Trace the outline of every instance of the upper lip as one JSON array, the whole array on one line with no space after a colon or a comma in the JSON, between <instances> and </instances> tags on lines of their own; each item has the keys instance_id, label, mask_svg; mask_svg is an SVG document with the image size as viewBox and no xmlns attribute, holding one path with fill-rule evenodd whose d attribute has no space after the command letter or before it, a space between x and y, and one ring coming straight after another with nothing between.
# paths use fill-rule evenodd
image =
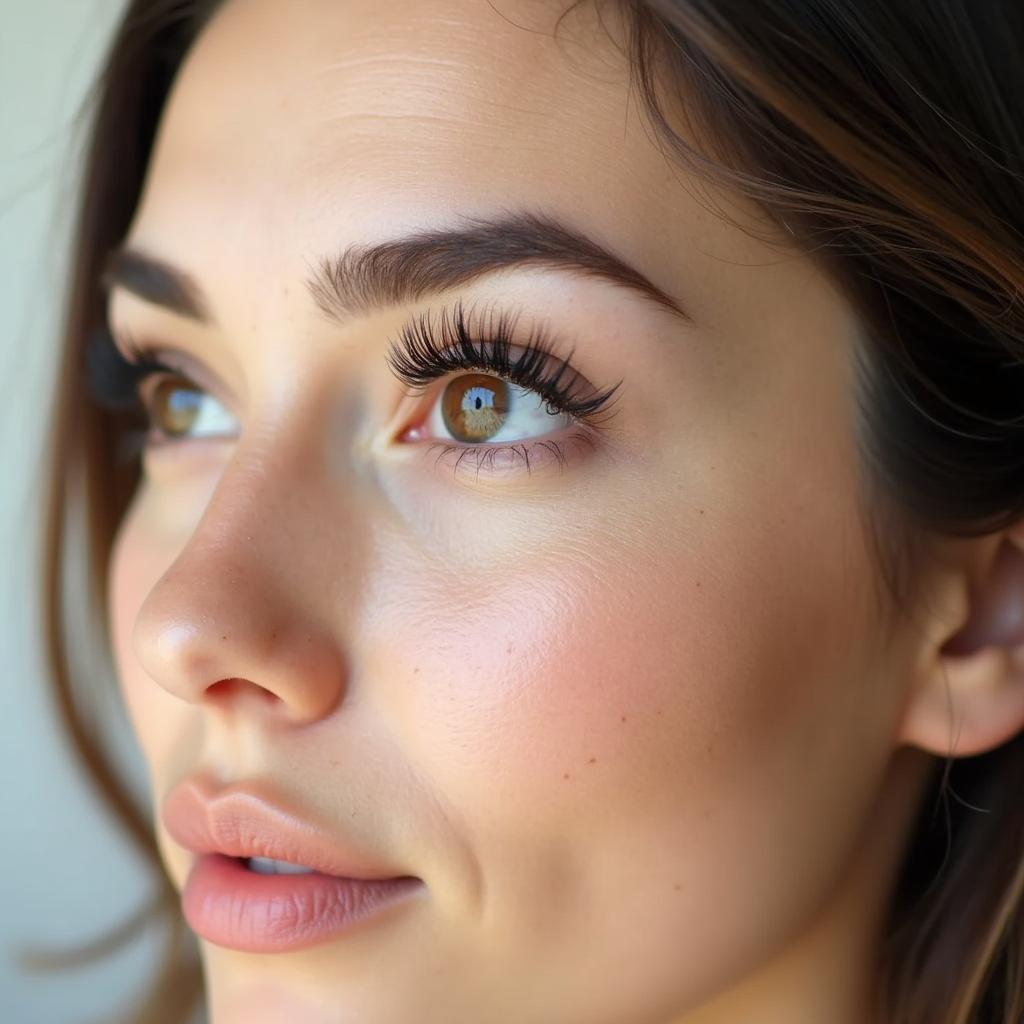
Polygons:
<instances>
[{"instance_id":1,"label":"upper lip","mask_svg":"<svg viewBox=\"0 0 1024 1024\"><path fill-rule=\"evenodd\" d=\"M267 798L256 785L237 782L217 790L210 781L201 777L193 777L177 784L164 800L161 813L166 829L176 842L198 854L219 853L234 857L267 857L308 867L325 874L358 879L391 879L404 876L400 870L394 870L347 846L342 838L332 834L324 827Z\"/></svg>"}]
</instances>

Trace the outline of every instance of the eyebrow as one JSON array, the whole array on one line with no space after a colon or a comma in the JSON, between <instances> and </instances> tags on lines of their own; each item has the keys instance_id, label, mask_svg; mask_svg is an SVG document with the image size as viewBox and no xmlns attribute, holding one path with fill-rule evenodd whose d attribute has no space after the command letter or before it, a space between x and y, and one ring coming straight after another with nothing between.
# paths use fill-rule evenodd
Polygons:
<instances>
[{"instance_id":1,"label":"eyebrow","mask_svg":"<svg viewBox=\"0 0 1024 1024\"><path fill-rule=\"evenodd\" d=\"M353 317L398 304L415 301L428 294L453 288L508 268L526 266L558 269L604 280L639 295L690 324L693 318L682 305L624 260L589 237L548 214L518 211L496 218L464 217L461 225L420 230L398 238L370 244L352 244L336 257L322 256L314 264L305 284L318 309L332 322L340 324ZM108 290L119 287L179 315L215 327L212 306L193 277L185 271L128 245L112 249L105 261L100 283Z\"/></svg>"}]
</instances>

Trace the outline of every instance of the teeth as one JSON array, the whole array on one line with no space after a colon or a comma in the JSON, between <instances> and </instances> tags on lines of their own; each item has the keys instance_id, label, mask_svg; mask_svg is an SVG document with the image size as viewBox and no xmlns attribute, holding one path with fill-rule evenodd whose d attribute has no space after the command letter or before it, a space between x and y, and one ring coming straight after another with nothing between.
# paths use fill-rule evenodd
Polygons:
<instances>
[{"instance_id":1,"label":"teeth","mask_svg":"<svg viewBox=\"0 0 1024 1024\"><path fill-rule=\"evenodd\" d=\"M246 862L248 868L256 873L265 874L299 874L314 873L314 869L270 858L256 857L250 857Z\"/></svg>"}]
</instances>

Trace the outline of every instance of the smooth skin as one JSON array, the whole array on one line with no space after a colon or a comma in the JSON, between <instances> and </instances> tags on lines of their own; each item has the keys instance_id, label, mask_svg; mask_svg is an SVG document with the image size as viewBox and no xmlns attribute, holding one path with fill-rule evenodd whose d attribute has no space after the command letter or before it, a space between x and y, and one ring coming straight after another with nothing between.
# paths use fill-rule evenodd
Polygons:
<instances>
[{"instance_id":1,"label":"smooth skin","mask_svg":"<svg viewBox=\"0 0 1024 1024\"><path fill-rule=\"evenodd\" d=\"M916 806L956 719L958 756L1001 745L1024 725L1020 669L1021 537L1013 532L950 545L931 573L928 609L887 636L877 565L859 515L852 362L859 327L845 300L806 256L728 223L702 198L713 194L739 222L765 232L765 218L743 200L709 192L661 153L630 92L615 8L582 6L551 36L560 3L486 0L232 0L219 11L189 54L166 109L128 242L188 271L208 298L217 325L206 327L115 287L108 308L113 329L171 352L235 431L148 447L142 483L120 528L109 572L113 639L123 695L148 766L156 807L179 780L203 770L226 782L260 779L369 853L424 879L423 897L361 932L307 949L259 956L201 942L211 1024L737 1024L871 1024L870 971L878 930ZM553 458L470 473L414 433L451 377L412 397L384 363L388 343L411 316L460 299L517 308L550 326L575 368L598 389L623 381L615 411L589 446L566 444L564 469ZM544 267L516 268L450 291L330 324L302 282L321 253L516 208L548 211L628 261L693 315L688 325L612 282ZM192 857L154 823L169 876L183 888ZM942 647L963 628L978 649L953 657Z\"/></svg>"}]
</instances>

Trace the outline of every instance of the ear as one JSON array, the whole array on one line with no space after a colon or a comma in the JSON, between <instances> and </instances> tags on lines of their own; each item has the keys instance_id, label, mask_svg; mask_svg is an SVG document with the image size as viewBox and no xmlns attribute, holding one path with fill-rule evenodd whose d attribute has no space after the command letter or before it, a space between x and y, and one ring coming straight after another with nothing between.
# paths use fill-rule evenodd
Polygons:
<instances>
[{"instance_id":1,"label":"ear","mask_svg":"<svg viewBox=\"0 0 1024 1024\"><path fill-rule=\"evenodd\" d=\"M1007 531L987 538L970 550L975 557L970 573L963 569L946 579L943 599L948 612L943 623L937 625L922 652L898 729L898 741L941 756L968 757L998 748L1024 729L1024 522Z\"/></svg>"}]
</instances>

